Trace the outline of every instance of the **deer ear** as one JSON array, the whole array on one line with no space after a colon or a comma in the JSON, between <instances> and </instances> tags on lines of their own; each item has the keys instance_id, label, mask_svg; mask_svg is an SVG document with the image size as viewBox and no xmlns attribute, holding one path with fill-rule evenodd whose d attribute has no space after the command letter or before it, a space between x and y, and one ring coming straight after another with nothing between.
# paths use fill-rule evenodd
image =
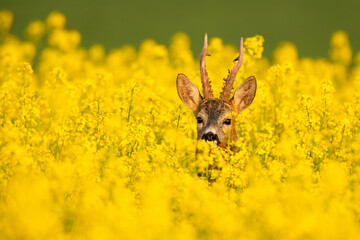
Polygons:
<instances>
[{"instance_id":1,"label":"deer ear","mask_svg":"<svg viewBox=\"0 0 360 240\"><path fill-rule=\"evenodd\" d=\"M192 110L196 111L199 105L202 98L197 87L183 74L179 74L177 77L177 88L178 94L183 103Z\"/></svg>"},{"instance_id":2,"label":"deer ear","mask_svg":"<svg viewBox=\"0 0 360 240\"><path fill-rule=\"evenodd\" d=\"M250 76L252 77L247 78L236 90L232 99L231 100L236 109L236 112L239 113L241 112L249 106L252 102L255 96L257 87L256 80L254 76Z\"/></svg>"}]
</instances>

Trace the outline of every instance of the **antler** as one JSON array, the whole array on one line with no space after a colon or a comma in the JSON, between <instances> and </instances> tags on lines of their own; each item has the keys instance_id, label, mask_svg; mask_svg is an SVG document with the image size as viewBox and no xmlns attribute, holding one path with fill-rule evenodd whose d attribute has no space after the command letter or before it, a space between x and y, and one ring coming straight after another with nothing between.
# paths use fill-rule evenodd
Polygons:
<instances>
[{"instance_id":1,"label":"antler","mask_svg":"<svg viewBox=\"0 0 360 240\"><path fill-rule=\"evenodd\" d=\"M205 99L212 98L213 98L213 94L212 92L210 83L206 69L205 62L205 57L207 56L211 56L207 49L208 43L207 36L207 32L205 35L204 41L204 45L200 58L200 68L201 80L203 89L204 97Z\"/></svg>"},{"instance_id":2,"label":"antler","mask_svg":"<svg viewBox=\"0 0 360 240\"><path fill-rule=\"evenodd\" d=\"M229 74L227 78L223 80L225 80L223 91L221 94L220 98L227 100L230 99L231 89L232 91L234 81L235 81L236 76L242 64L243 60L243 39L242 37L240 43L239 56L233 61L235 62L237 61L234 66L230 71L229 69Z\"/></svg>"}]
</instances>

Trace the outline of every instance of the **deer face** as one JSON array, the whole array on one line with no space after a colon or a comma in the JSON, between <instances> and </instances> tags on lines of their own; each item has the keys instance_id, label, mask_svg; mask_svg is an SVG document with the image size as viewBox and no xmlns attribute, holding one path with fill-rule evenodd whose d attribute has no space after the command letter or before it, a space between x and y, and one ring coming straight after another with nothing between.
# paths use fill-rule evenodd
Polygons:
<instances>
[{"instance_id":1,"label":"deer face","mask_svg":"<svg viewBox=\"0 0 360 240\"><path fill-rule=\"evenodd\" d=\"M183 74L179 74L177 78L177 88L179 96L183 103L193 111L197 121L197 127L198 139L203 139L209 141L213 141L217 146L226 147L229 139L230 141L236 140L236 134L233 116L233 112L237 114L241 112L251 104L255 96L256 90L256 79L252 76L245 80L240 87L236 89L234 96L230 99L230 94L237 72L241 65L243 56L242 51L242 38L240 45L240 53L237 59L238 61L233 68L229 71L229 75L225 83L223 91L221 94L220 98L214 98L212 92L210 84L205 67L204 59L206 55L211 55L207 51L207 35L205 35L204 49L203 49L200 60L200 64L202 83L204 92L204 96L201 96L199 89Z\"/></svg>"},{"instance_id":2,"label":"deer face","mask_svg":"<svg viewBox=\"0 0 360 240\"><path fill-rule=\"evenodd\" d=\"M248 107L252 102L255 96L256 90L256 81L254 77L250 77L243 82L239 88L235 91L234 95L230 100L226 100L218 98L205 98L201 96L197 87L183 74L179 74L177 78L177 87L179 96L183 103L193 111L197 121L197 132L198 139L203 139L208 141L212 141L219 146L226 147L228 140L236 140L236 133L234 125L234 119L232 119L233 113L238 114Z\"/></svg>"},{"instance_id":3,"label":"deer face","mask_svg":"<svg viewBox=\"0 0 360 240\"><path fill-rule=\"evenodd\" d=\"M199 113L195 114L197 121L197 125L198 139L203 139L207 141L212 141L216 144L220 145L226 143L231 130L231 113L233 108L231 104L225 102L219 99L211 99L200 104L199 109Z\"/></svg>"}]
</instances>

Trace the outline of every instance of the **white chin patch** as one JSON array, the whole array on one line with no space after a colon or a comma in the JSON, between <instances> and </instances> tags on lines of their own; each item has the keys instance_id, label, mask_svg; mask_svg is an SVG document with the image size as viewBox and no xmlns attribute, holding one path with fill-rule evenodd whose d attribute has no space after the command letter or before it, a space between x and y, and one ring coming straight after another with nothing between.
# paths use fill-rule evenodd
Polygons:
<instances>
[{"instance_id":1,"label":"white chin patch","mask_svg":"<svg viewBox=\"0 0 360 240\"><path fill-rule=\"evenodd\" d=\"M214 145L213 143L212 148L216 148L218 145L218 141L216 140L214 140Z\"/></svg>"}]
</instances>

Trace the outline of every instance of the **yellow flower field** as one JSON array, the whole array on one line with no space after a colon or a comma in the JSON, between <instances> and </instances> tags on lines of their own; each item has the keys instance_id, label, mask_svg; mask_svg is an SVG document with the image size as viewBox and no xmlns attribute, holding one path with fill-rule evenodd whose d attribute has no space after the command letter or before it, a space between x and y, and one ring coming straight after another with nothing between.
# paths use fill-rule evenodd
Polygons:
<instances>
[{"instance_id":1,"label":"yellow flower field","mask_svg":"<svg viewBox=\"0 0 360 240\"><path fill-rule=\"evenodd\" d=\"M169 48L150 39L144 40L139 49L130 45L106 52L100 44L87 49L81 47L81 33L67 29L65 15L53 11L46 19L30 22L25 32L26 40L22 40L9 33L14 15L8 10L0 10L0 239L360 239L360 53L353 54L347 34L341 31L334 33L330 40L329 59L298 58L297 48L292 43L284 42L275 50L273 63L262 57L264 39L261 35L244 39L244 62L235 82L234 88L250 75L256 76L258 85L255 101L238 117L237 124L239 152L233 156L218 148L211 154L195 155L196 148L209 150L209 143L196 141L196 120L191 111L182 104L176 92L176 75L183 72L200 87L199 52L191 53L189 36L181 32L173 36ZM222 81L238 52L238 46L224 44L220 38L210 38L207 68L215 95L221 93ZM222 170L206 168L214 161ZM203 42L201 38L191 40Z\"/></svg>"}]
</instances>

